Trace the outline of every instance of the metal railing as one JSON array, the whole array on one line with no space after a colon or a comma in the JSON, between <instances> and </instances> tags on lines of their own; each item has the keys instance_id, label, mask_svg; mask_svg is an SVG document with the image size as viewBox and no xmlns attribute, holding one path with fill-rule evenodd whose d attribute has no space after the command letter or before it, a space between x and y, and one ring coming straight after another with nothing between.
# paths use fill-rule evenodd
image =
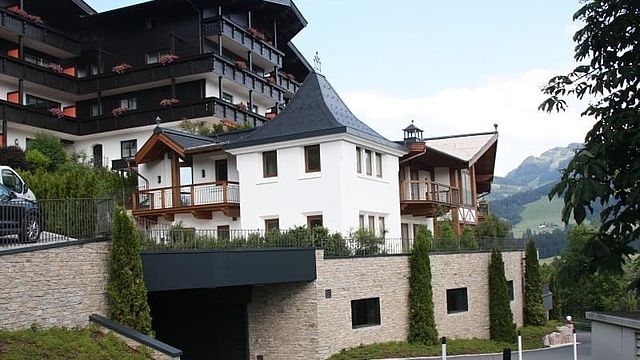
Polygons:
<instances>
[{"instance_id":1,"label":"metal railing","mask_svg":"<svg viewBox=\"0 0 640 360\"><path fill-rule=\"evenodd\" d=\"M282 248L301 248L312 247L323 249L327 258L336 257L360 257L367 256L411 254L413 245L413 239L369 237L343 237L338 234L329 234L325 231L317 232L304 229L294 229L286 231L240 230L218 229L200 229L161 225L140 220L137 225L143 241L143 251L200 250L226 250L249 249ZM431 243L431 254L440 254L474 252L486 252L496 248L506 251L517 251L524 250L527 242L522 239L482 238L468 241L435 239Z\"/></svg>"},{"instance_id":2,"label":"metal railing","mask_svg":"<svg viewBox=\"0 0 640 360\"><path fill-rule=\"evenodd\" d=\"M134 211L143 210L154 210L169 209L179 207L193 207L205 205L226 204L239 204L239 182L220 181L180 186L155 188L138 190L134 193L133 208Z\"/></svg>"},{"instance_id":3,"label":"metal railing","mask_svg":"<svg viewBox=\"0 0 640 360\"><path fill-rule=\"evenodd\" d=\"M459 203L459 191L457 188L434 182L422 180L405 180L400 182L400 191L401 201L409 201L428 202L441 204L458 205Z\"/></svg>"},{"instance_id":4,"label":"metal railing","mask_svg":"<svg viewBox=\"0 0 640 360\"><path fill-rule=\"evenodd\" d=\"M63 199L30 201L17 199L0 199L0 250L12 247L93 239L101 238L110 236L115 206L113 198L89 198L85 199Z\"/></svg>"}]
</instances>

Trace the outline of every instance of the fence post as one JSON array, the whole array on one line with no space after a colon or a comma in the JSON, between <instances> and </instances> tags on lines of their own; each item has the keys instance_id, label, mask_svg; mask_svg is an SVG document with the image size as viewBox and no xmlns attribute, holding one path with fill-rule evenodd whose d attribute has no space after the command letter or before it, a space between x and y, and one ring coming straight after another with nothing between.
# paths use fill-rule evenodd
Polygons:
<instances>
[{"instance_id":1,"label":"fence post","mask_svg":"<svg viewBox=\"0 0 640 360\"><path fill-rule=\"evenodd\" d=\"M522 357L522 337L521 332L522 331L518 330L517 342L518 348L518 360L523 360Z\"/></svg>"},{"instance_id":2,"label":"fence post","mask_svg":"<svg viewBox=\"0 0 640 360\"><path fill-rule=\"evenodd\" d=\"M447 356L447 350L446 337L442 337L441 340L441 358L442 360L446 360Z\"/></svg>"},{"instance_id":3,"label":"fence post","mask_svg":"<svg viewBox=\"0 0 640 360\"><path fill-rule=\"evenodd\" d=\"M576 360L578 359L577 352L577 336L576 332L575 325L573 327L573 334L572 332L573 340L573 359Z\"/></svg>"}]
</instances>

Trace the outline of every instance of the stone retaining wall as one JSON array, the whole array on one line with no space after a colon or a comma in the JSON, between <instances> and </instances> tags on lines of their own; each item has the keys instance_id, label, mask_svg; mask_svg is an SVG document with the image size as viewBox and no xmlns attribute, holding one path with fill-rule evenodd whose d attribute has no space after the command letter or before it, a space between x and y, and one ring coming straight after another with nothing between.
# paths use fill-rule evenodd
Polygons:
<instances>
[{"instance_id":1,"label":"stone retaining wall","mask_svg":"<svg viewBox=\"0 0 640 360\"><path fill-rule=\"evenodd\" d=\"M65 327L86 326L89 322L89 315L95 313L105 315L108 309L106 288L107 284L110 242L97 242L0 256L0 320L0 328L14 330L26 328L34 324L43 327L61 326Z\"/></svg>"}]
</instances>

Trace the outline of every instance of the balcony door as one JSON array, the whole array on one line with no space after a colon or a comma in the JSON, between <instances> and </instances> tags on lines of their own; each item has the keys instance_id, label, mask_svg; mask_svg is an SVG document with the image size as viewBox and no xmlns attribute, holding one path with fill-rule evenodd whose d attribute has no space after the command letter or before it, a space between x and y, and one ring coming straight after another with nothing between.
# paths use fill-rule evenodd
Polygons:
<instances>
[{"instance_id":1,"label":"balcony door","mask_svg":"<svg viewBox=\"0 0 640 360\"><path fill-rule=\"evenodd\" d=\"M103 147L101 144L97 144L93 146L93 165L96 167L102 167L103 165Z\"/></svg>"},{"instance_id":2,"label":"balcony door","mask_svg":"<svg viewBox=\"0 0 640 360\"><path fill-rule=\"evenodd\" d=\"M410 249L409 228L409 224L405 223L401 223L401 230L402 248L403 252L408 252Z\"/></svg>"},{"instance_id":3,"label":"balcony door","mask_svg":"<svg viewBox=\"0 0 640 360\"><path fill-rule=\"evenodd\" d=\"M228 160L225 159L221 160L216 160L215 163L215 172L216 182L225 181L229 180L228 179L228 174L227 161Z\"/></svg>"}]
</instances>

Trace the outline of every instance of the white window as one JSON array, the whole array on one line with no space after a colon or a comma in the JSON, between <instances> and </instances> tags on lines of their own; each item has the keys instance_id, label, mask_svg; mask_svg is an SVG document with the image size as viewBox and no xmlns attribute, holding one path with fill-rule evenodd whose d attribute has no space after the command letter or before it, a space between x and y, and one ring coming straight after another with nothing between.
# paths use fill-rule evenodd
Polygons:
<instances>
[{"instance_id":1,"label":"white window","mask_svg":"<svg viewBox=\"0 0 640 360\"><path fill-rule=\"evenodd\" d=\"M362 148L358 147L356 147L356 156L357 168L357 172L358 174L362 174Z\"/></svg>"},{"instance_id":2,"label":"white window","mask_svg":"<svg viewBox=\"0 0 640 360\"><path fill-rule=\"evenodd\" d=\"M462 186L463 204L468 205L473 205L472 192L471 177L468 170L462 170L461 172L462 182Z\"/></svg>"},{"instance_id":3,"label":"white window","mask_svg":"<svg viewBox=\"0 0 640 360\"><path fill-rule=\"evenodd\" d=\"M376 163L376 176L380 178L382 177L382 154L377 152L375 153Z\"/></svg>"},{"instance_id":4,"label":"white window","mask_svg":"<svg viewBox=\"0 0 640 360\"><path fill-rule=\"evenodd\" d=\"M136 110L137 108L137 98L133 97L131 98L121 99L121 101L120 106L129 110Z\"/></svg>"},{"instance_id":5,"label":"white window","mask_svg":"<svg viewBox=\"0 0 640 360\"><path fill-rule=\"evenodd\" d=\"M366 175L372 175L372 166L373 168L372 159L372 151L370 150L365 150L365 159Z\"/></svg>"},{"instance_id":6,"label":"white window","mask_svg":"<svg viewBox=\"0 0 640 360\"><path fill-rule=\"evenodd\" d=\"M164 48L166 49L157 50L146 53L145 57L146 63L147 64L154 64L159 62L160 61L160 57L163 55L169 54L169 49Z\"/></svg>"}]
</instances>

